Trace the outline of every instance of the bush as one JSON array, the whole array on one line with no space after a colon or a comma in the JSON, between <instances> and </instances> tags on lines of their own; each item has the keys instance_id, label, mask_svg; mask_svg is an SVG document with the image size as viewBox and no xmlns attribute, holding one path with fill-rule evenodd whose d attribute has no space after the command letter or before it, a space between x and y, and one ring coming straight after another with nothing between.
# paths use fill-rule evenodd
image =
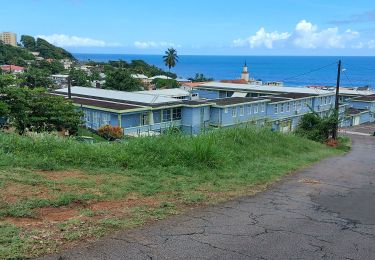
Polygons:
<instances>
[{"instance_id":1,"label":"bush","mask_svg":"<svg viewBox=\"0 0 375 260\"><path fill-rule=\"evenodd\" d=\"M106 125L101 127L100 127L98 131L98 135L110 141L116 140L117 139L121 139L123 136L123 131L121 127L117 126L114 126Z\"/></svg>"},{"instance_id":2,"label":"bush","mask_svg":"<svg viewBox=\"0 0 375 260\"><path fill-rule=\"evenodd\" d=\"M314 141L320 142L324 142L328 139L333 136L333 131L338 123L338 117L337 112L331 110L327 116L321 117L318 113L314 112L307 114L303 115L300 121L296 130L296 134L307 138Z\"/></svg>"}]
</instances>

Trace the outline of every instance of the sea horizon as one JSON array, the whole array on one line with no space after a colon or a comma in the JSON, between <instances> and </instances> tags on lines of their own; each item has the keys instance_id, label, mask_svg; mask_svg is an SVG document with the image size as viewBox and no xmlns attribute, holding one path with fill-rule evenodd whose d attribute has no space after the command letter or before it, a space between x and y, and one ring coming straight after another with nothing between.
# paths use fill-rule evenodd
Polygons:
<instances>
[{"instance_id":1,"label":"sea horizon","mask_svg":"<svg viewBox=\"0 0 375 260\"><path fill-rule=\"evenodd\" d=\"M194 77L195 73L202 73L207 77L211 77L217 80L221 80L236 79L240 78L243 65L246 62L249 68L250 76L255 79L259 79L265 81L282 81L287 86L304 86L308 85L333 86L336 84L337 71L337 61L341 59L344 71L341 76L341 85L344 87L350 87L369 86L374 90L375 82L375 56L318 56L282 55L189 55L184 54L179 56L179 62L171 71L184 78ZM107 62L110 60L117 60L121 59L128 62L137 59L141 59L164 70L169 70L164 64L162 58L163 54L116 54L94 53L73 53L74 57L80 61L90 61Z\"/></svg>"}]
</instances>

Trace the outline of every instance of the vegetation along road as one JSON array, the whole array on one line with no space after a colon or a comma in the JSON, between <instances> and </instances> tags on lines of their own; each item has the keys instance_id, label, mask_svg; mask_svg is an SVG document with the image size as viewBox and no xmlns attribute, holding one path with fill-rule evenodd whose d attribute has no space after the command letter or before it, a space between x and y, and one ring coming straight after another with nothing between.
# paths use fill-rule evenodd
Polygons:
<instances>
[{"instance_id":1,"label":"vegetation along road","mask_svg":"<svg viewBox=\"0 0 375 260\"><path fill-rule=\"evenodd\" d=\"M181 216L176 216L143 228L124 232L106 238L91 245L44 258L49 259L96 259L286 259L294 258L301 259L372 259L375 254L375 188L375 163L374 158L375 138L371 136L352 135L353 145L352 151L343 156L329 158L313 166L300 171L295 175L289 176L282 182L275 185L266 191L250 197L245 197L222 204L188 212ZM366 128L367 132L375 131L375 126Z\"/></svg>"}]
</instances>

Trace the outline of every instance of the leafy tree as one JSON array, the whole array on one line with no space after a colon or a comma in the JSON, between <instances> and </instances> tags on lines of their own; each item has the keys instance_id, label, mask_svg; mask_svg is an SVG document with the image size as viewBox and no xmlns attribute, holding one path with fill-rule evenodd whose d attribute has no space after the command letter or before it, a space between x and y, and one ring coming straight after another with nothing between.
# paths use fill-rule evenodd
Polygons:
<instances>
[{"instance_id":1,"label":"leafy tree","mask_svg":"<svg viewBox=\"0 0 375 260\"><path fill-rule=\"evenodd\" d=\"M193 78L189 78L189 80L191 80L193 82L200 82L211 81L215 80L213 78L209 78L205 76L203 75L205 74L200 73L196 73L195 77Z\"/></svg>"},{"instance_id":2,"label":"leafy tree","mask_svg":"<svg viewBox=\"0 0 375 260\"><path fill-rule=\"evenodd\" d=\"M138 91L143 89L143 85L142 84L139 80L132 77L128 70L124 69L119 69L115 71L108 72L106 76L106 82L103 87L103 88L107 89L111 89L123 91Z\"/></svg>"},{"instance_id":3,"label":"leafy tree","mask_svg":"<svg viewBox=\"0 0 375 260\"><path fill-rule=\"evenodd\" d=\"M327 116L321 117L318 113L314 112L303 115L299 123L295 132L298 135L303 136L311 140L319 142L323 142L332 137L334 127L338 122L338 118L336 110L331 110Z\"/></svg>"},{"instance_id":4,"label":"leafy tree","mask_svg":"<svg viewBox=\"0 0 375 260\"><path fill-rule=\"evenodd\" d=\"M40 88L38 87L48 88L52 85L52 81L49 77L51 73L47 70L41 69L35 67L31 67L22 75L24 78L24 85L29 87L32 88Z\"/></svg>"},{"instance_id":5,"label":"leafy tree","mask_svg":"<svg viewBox=\"0 0 375 260\"><path fill-rule=\"evenodd\" d=\"M14 65L23 66L27 65L26 61L29 60L34 60L35 58L30 52L22 48L16 47L9 45L5 44L0 41L0 64L10 64Z\"/></svg>"},{"instance_id":6,"label":"leafy tree","mask_svg":"<svg viewBox=\"0 0 375 260\"><path fill-rule=\"evenodd\" d=\"M39 61L36 66L41 69L48 71L49 71L50 74L57 74L62 72L65 70L63 64L56 60L49 61L43 60L41 61Z\"/></svg>"},{"instance_id":7,"label":"leafy tree","mask_svg":"<svg viewBox=\"0 0 375 260\"><path fill-rule=\"evenodd\" d=\"M179 87L179 83L176 80L172 79L164 79L156 78L150 83L154 84L157 89L170 88L175 88Z\"/></svg>"},{"instance_id":8,"label":"leafy tree","mask_svg":"<svg viewBox=\"0 0 375 260\"><path fill-rule=\"evenodd\" d=\"M89 77L86 72L80 69L72 68L69 73L69 75L71 79L73 85L77 86L81 86L90 87Z\"/></svg>"},{"instance_id":9,"label":"leafy tree","mask_svg":"<svg viewBox=\"0 0 375 260\"><path fill-rule=\"evenodd\" d=\"M175 67L176 63L178 62L178 58L177 51L173 48L169 48L167 49L169 50L165 51L165 56L163 56L163 60L165 64L169 69L169 73L171 69L171 68Z\"/></svg>"},{"instance_id":10,"label":"leafy tree","mask_svg":"<svg viewBox=\"0 0 375 260\"><path fill-rule=\"evenodd\" d=\"M0 94L0 103L5 104L8 110L8 117L11 124L18 130L19 134L23 134L27 129L38 132L59 130L66 129L72 133L76 132L81 121L81 113L77 112L75 106L69 101L60 96L56 96L48 94L45 89L14 88L10 87L1 89Z\"/></svg>"},{"instance_id":11,"label":"leafy tree","mask_svg":"<svg viewBox=\"0 0 375 260\"><path fill-rule=\"evenodd\" d=\"M0 89L3 88L11 86L17 85L18 81L15 75L11 74L0 74Z\"/></svg>"},{"instance_id":12,"label":"leafy tree","mask_svg":"<svg viewBox=\"0 0 375 260\"><path fill-rule=\"evenodd\" d=\"M36 42L34 37L26 35L22 35L20 40L23 46L31 51L34 51L36 47Z\"/></svg>"}]
</instances>

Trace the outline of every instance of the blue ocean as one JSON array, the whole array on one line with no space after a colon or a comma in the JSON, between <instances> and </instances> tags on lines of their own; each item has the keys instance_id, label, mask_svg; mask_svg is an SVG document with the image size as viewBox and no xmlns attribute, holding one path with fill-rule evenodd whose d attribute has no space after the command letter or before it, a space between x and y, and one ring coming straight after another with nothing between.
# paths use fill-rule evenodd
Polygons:
<instances>
[{"instance_id":1,"label":"blue ocean","mask_svg":"<svg viewBox=\"0 0 375 260\"><path fill-rule=\"evenodd\" d=\"M186 55L180 55L178 64L171 71L184 78L192 77L197 73L202 73L207 77L211 77L216 80L231 79L236 79L240 78L241 70L246 60L250 75L253 79L260 79L264 81L283 81L285 85L296 86L317 85L332 86L336 84L337 68L337 60L342 59L342 66L341 85L347 87L364 86L368 85L375 90L375 57L356 57L350 56L344 57L322 56L220 56ZM80 54L78 53L73 55L80 61L87 61L89 60L105 62L111 60L121 60L130 61L136 59L141 59L147 62L163 69L167 69L162 60L162 55L109 54Z\"/></svg>"}]
</instances>

